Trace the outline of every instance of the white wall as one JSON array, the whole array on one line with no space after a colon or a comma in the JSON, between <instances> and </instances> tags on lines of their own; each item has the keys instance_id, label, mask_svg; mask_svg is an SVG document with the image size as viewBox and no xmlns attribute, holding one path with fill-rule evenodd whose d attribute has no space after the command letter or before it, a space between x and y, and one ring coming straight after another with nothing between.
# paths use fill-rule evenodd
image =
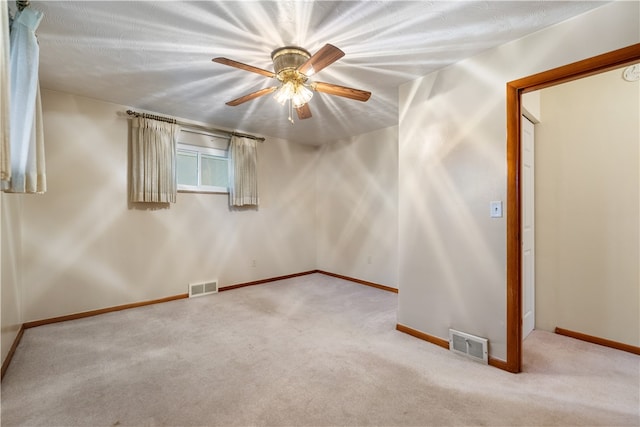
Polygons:
<instances>
[{"instance_id":1,"label":"white wall","mask_svg":"<svg viewBox=\"0 0 640 427\"><path fill-rule=\"evenodd\" d=\"M270 138L259 146L259 186L261 201L259 209L230 211L226 195L179 193L176 203L167 208L145 210L129 208L127 201L128 121L122 114L128 107L51 91L43 90L43 100L48 186L48 192L40 197L24 197L22 225L23 300L24 322L186 293L188 284L216 278L221 286L312 270L316 267L315 173L317 148Z\"/></svg>"},{"instance_id":2,"label":"white wall","mask_svg":"<svg viewBox=\"0 0 640 427\"><path fill-rule=\"evenodd\" d=\"M506 82L619 48L640 42L639 2L615 2L519 40L501 46L400 87L399 157L399 323L444 339L450 327L489 338L491 357L506 359L506 218L489 218L489 201L506 200Z\"/></svg>"},{"instance_id":3,"label":"white wall","mask_svg":"<svg viewBox=\"0 0 640 427\"><path fill-rule=\"evenodd\" d=\"M317 174L318 213L317 248L318 269L397 288L397 214L398 130L396 126L325 145L322 149Z\"/></svg>"},{"instance_id":4,"label":"white wall","mask_svg":"<svg viewBox=\"0 0 640 427\"><path fill-rule=\"evenodd\" d=\"M628 82L622 79L622 70L618 69L539 91L543 118L536 130L536 328L553 331L555 326L636 346L640 346L640 167L640 82Z\"/></svg>"},{"instance_id":5,"label":"white wall","mask_svg":"<svg viewBox=\"0 0 640 427\"><path fill-rule=\"evenodd\" d=\"M22 272L20 256L21 250L21 225L22 197L38 197L38 195L28 195L0 193L0 242L1 260L0 277L1 293L0 297L1 303L1 342L0 346L2 361L3 363L14 341L23 322L20 287L22 276Z\"/></svg>"}]
</instances>

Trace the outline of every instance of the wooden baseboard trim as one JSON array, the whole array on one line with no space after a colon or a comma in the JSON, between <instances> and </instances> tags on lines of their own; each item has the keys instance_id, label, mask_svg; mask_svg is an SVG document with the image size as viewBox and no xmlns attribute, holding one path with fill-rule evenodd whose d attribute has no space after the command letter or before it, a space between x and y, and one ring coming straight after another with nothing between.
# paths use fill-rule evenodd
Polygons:
<instances>
[{"instance_id":1,"label":"wooden baseboard trim","mask_svg":"<svg viewBox=\"0 0 640 427\"><path fill-rule=\"evenodd\" d=\"M217 290L220 292L236 289L244 287L258 285L272 282L282 280L298 277L311 274L318 272L317 270L313 270L309 271L281 276L249 282L232 285L221 287Z\"/></svg>"},{"instance_id":2,"label":"wooden baseboard trim","mask_svg":"<svg viewBox=\"0 0 640 427\"><path fill-rule=\"evenodd\" d=\"M448 350L449 348L449 341L438 337L436 337L401 324L397 324L395 329L401 332L406 333L412 336L431 343L439 346Z\"/></svg>"},{"instance_id":3,"label":"wooden baseboard trim","mask_svg":"<svg viewBox=\"0 0 640 427\"><path fill-rule=\"evenodd\" d=\"M604 346L632 353L640 356L640 347L622 343L577 332L557 327L555 329L555 333L561 335Z\"/></svg>"},{"instance_id":4,"label":"wooden baseboard trim","mask_svg":"<svg viewBox=\"0 0 640 427\"><path fill-rule=\"evenodd\" d=\"M445 339L430 335L421 331L419 331L401 324L396 324L396 330L406 333L412 336L431 343L439 346L445 349L449 350L449 341ZM508 364L504 361L499 359L489 357L488 364L491 366L510 372L512 372L509 368Z\"/></svg>"},{"instance_id":5,"label":"wooden baseboard trim","mask_svg":"<svg viewBox=\"0 0 640 427\"><path fill-rule=\"evenodd\" d=\"M24 325L21 325L11 347L2 365L0 375L0 382L4 377L6 372L11 362L13 356L22 338L25 329Z\"/></svg>"},{"instance_id":6,"label":"wooden baseboard trim","mask_svg":"<svg viewBox=\"0 0 640 427\"><path fill-rule=\"evenodd\" d=\"M134 308L161 303L188 298L188 293L173 296L147 301L122 305L83 312L46 319L28 322L24 323L24 328L27 329L39 326L83 318L113 312Z\"/></svg>"},{"instance_id":7,"label":"wooden baseboard trim","mask_svg":"<svg viewBox=\"0 0 640 427\"><path fill-rule=\"evenodd\" d=\"M49 324L89 317L112 312L149 305L167 302L180 299L188 298L188 293L177 295L154 300L139 302L83 312L68 315L45 319L27 322L23 324L23 328L26 329ZM303 272L280 276L244 283L221 287L217 290L220 292L244 287L257 285L282 280L293 278L316 273L320 273L366 285L397 293L397 289L365 281L318 270L311 270Z\"/></svg>"},{"instance_id":8,"label":"wooden baseboard trim","mask_svg":"<svg viewBox=\"0 0 640 427\"><path fill-rule=\"evenodd\" d=\"M384 285L379 284L362 280L341 275L320 270L316 270L317 273L319 273L334 277L353 282L372 287L394 293L398 293L398 289Z\"/></svg>"}]
</instances>

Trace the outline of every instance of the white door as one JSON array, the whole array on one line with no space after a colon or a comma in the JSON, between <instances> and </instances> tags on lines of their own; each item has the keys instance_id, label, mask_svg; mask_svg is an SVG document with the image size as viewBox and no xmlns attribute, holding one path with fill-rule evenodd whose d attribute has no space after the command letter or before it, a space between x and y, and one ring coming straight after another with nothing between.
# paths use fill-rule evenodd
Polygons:
<instances>
[{"instance_id":1,"label":"white door","mask_svg":"<svg viewBox=\"0 0 640 427\"><path fill-rule=\"evenodd\" d=\"M535 268L534 227L535 223L534 214L534 124L522 115L521 122L521 195L522 207L521 211L522 235L522 260L521 264L522 270L522 339L526 338L533 330L535 325Z\"/></svg>"}]
</instances>

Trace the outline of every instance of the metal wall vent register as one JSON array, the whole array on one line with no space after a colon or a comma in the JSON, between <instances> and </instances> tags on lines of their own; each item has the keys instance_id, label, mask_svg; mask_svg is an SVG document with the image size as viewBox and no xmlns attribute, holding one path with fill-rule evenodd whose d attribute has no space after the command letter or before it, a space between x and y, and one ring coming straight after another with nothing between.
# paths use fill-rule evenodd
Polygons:
<instances>
[{"instance_id":1,"label":"metal wall vent register","mask_svg":"<svg viewBox=\"0 0 640 427\"><path fill-rule=\"evenodd\" d=\"M455 330L451 329L449 331L449 347L451 351L464 355L470 358L486 364L488 364L488 339L483 338Z\"/></svg>"},{"instance_id":2,"label":"metal wall vent register","mask_svg":"<svg viewBox=\"0 0 640 427\"><path fill-rule=\"evenodd\" d=\"M189 298L206 295L218 292L218 283L216 279L215 281L205 282L206 283L190 284L189 287Z\"/></svg>"}]
</instances>

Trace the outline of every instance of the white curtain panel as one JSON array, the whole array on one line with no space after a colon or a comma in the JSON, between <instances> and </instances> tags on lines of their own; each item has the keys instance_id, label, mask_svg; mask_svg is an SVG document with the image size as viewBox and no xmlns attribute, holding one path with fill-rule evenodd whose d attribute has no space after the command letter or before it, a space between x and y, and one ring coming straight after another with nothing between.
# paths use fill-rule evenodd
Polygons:
<instances>
[{"instance_id":1,"label":"white curtain panel","mask_svg":"<svg viewBox=\"0 0 640 427\"><path fill-rule=\"evenodd\" d=\"M230 143L230 157L231 161L230 174L230 206L256 206L259 204L257 175L257 142L255 139L233 136Z\"/></svg>"},{"instance_id":2,"label":"white curtain panel","mask_svg":"<svg viewBox=\"0 0 640 427\"><path fill-rule=\"evenodd\" d=\"M42 114L40 100L38 76L39 56L39 49L35 33L43 17L43 13L29 7L17 13L12 24L10 35L10 78L11 82L10 103L10 132L11 176L8 191L24 193L42 193L46 191L46 181L43 132L42 131Z\"/></svg>"},{"instance_id":3,"label":"white curtain panel","mask_svg":"<svg viewBox=\"0 0 640 427\"><path fill-rule=\"evenodd\" d=\"M177 190L176 177L176 145L179 127L175 124L138 117L132 119L131 163L130 202L175 203Z\"/></svg>"},{"instance_id":4,"label":"white curtain panel","mask_svg":"<svg viewBox=\"0 0 640 427\"><path fill-rule=\"evenodd\" d=\"M9 40L10 36L8 18L8 8L6 2L2 1L0 4L0 181L8 181L11 175L10 156L10 81L9 76L10 62L9 55L10 49Z\"/></svg>"}]
</instances>

